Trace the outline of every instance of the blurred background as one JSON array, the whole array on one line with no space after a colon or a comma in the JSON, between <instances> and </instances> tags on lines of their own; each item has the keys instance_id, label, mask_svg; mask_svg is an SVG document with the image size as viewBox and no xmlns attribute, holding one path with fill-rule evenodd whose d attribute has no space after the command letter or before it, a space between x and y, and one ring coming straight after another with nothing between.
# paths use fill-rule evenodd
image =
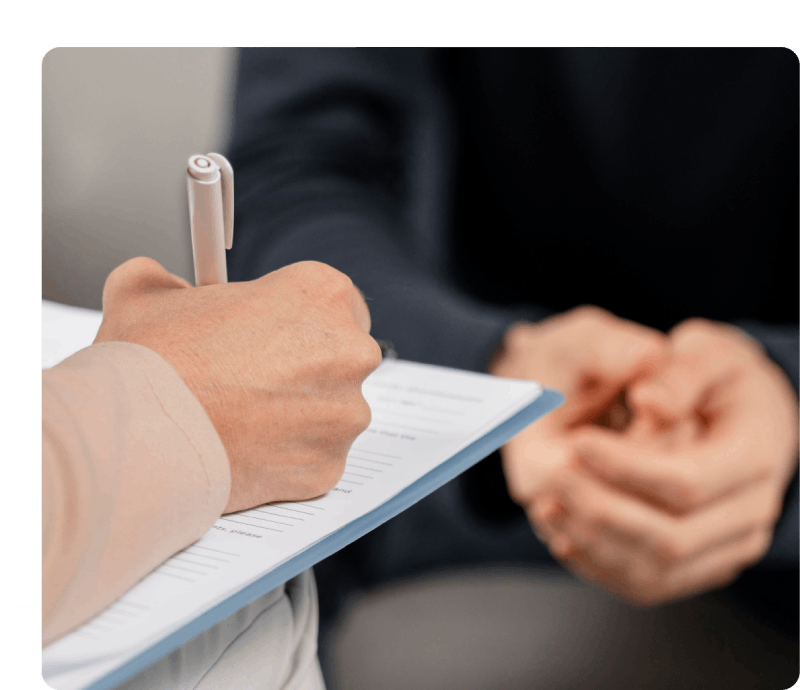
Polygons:
<instances>
[{"instance_id":1,"label":"blurred background","mask_svg":"<svg viewBox=\"0 0 800 690\"><path fill-rule=\"evenodd\" d=\"M120 48L104 49L60 48L49 51L42 62L43 210L42 241L42 297L75 306L100 309L104 280L111 270L129 258L144 255L158 260L169 270L193 282L193 276L184 167L190 155L224 149L229 139L237 51L223 48Z\"/></svg>"},{"instance_id":2,"label":"blurred background","mask_svg":"<svg viewBox=\"0 0 800 690\"><path fill-rule=\"evenodd\" d=\"M346 603L333 634L324 641L323 658L330 690L403 689L646 688L653 690L677 688L676 668L689 662L697 671L695 678L680 677L680 688L779 688L785 678L796 677L797 644L722 604L717 593L646 612L626 606L604 591L584 584L558 569L497 567L489 569L435 572L357 595ZM54 49L43 60L43 166L42 297L75 306L100 309L104 279L113 268L133 256L148 255L175 273L193 281L184 169L190 154L225 150L229 139L237 53L235 49L168 49L154 48ZM768 673L753 671L767 655L770 660Z\"/></svg>"}]
</instances>

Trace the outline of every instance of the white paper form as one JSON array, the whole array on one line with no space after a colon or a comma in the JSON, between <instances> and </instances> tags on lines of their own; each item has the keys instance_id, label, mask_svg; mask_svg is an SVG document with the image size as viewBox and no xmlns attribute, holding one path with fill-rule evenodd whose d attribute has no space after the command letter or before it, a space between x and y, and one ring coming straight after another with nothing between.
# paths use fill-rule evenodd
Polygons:
<instances>
[{"instance_id":1,"label":"white paper form","mask_svg":"<svg viewBox=\"0 0 800 690\"><path fill-rule=\"evenodd\" d=\"M327 495L313 500L269 504L221 517L206 535L162 564L113 604L81 628L44 649L43 656L44 675L49 684L61 690L83 688L183 626L321 540L373 510L542 395L542 388L534 382L509 380L433 366L386 360L365 382L362 390L374 414L369 428L357 438L348 455L342 478Z\"/></svg>"}]
</instances>

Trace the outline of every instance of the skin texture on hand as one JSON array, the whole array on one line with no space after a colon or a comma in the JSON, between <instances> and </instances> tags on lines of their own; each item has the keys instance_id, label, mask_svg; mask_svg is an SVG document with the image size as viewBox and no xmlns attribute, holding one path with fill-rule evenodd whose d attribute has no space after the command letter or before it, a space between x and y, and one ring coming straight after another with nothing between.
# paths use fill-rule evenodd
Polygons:
<instances>
[{"instance_id":1,"label":"skin texture on hand","mask_svg":"<svg viewBox=\"0 0 800 690\"><path fill-rule=\"evenodd\" d=\"M174 368L201 403L224 443L231 469L231 491L226 513L273 501L309 499L330 490L341 477L349 447L370 422L371 412L361 393L361 383L381 363L380 346L369 336L370 316L362 295L348 278L331 267L317 262L296 263L249 282L193 287L151 259L137 258L120 265L107 279L103 296L103 320L95 342L123 341L141 344L158 353Z\"/></svg>"},{"instance_id":2,"label":"skin texture on hand","mask_svg":"<svg viewBox=\"0 0 800 690\"><path fill-rule=\"evenodd\" d=\"M621 319L597 307L581 307L548 319L536 325L518 324L507 332L500 351L489 366L489 373L510 378L534 379L565 394L564 405L518 435L500 450L510 496L526 510L545 487L553 473L573 462L572 437L574 430L594 421L620 402L620 396L633 382L653 374L668 356L667 339L661 332Z\"/></svg>"},{"instance_id":3,"label":"skin texture on hand","mask_svg":"<svg viewBox=\"0 0 800 690\"><path fill-rule=\"evenodd\" d=\"M560 443L530 448L525 459L514 453L519 449L510 443L503 455L510 490L524 484L519 475L541 476L541 466L554 462L547 456L558 446L558 468L528 491L511 495L524 507L536 532L548 544L552 554L575 573L606 588L632 604L653 605L682 598L728 584L767 552L782 505L783 496L797 463L797 399L787 377L743 331L727 325L696 319L679 324L669 335L667 356L649 375L633 379L599 416L565 430ZM622 424L609 424L610 409L624 401L629 418ZM606 429L596 423L605 416Z\"/></svg>"}]
</instances>

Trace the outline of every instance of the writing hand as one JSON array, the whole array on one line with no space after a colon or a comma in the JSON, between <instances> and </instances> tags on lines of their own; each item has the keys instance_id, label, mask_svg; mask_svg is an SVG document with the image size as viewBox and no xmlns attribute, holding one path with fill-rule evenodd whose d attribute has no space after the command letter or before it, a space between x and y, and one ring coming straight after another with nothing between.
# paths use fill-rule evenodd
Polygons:
<instances>
[{"instance_id":1,"label":"writing hand","mask_svg":"<svg viewBox=\"0 0 800 690\"><path fill-rule=\"evenodd\" d=\"M141 344L157 352L174 368L201 403L222 440L230 464L232 485L226 512L234 511L277 500L300 500L319 495L333 487L342 475L349 446L370 423L371 412L361 393L361 383L381 362L380 348L369 335L370 317L362 296L347 277L327 265L308 261L288 266L253 281L195 288L151 259L136 258L116 268L107 279L103 296L103 320L95 342L124 341Z\"/></svg>"}]
</instances>

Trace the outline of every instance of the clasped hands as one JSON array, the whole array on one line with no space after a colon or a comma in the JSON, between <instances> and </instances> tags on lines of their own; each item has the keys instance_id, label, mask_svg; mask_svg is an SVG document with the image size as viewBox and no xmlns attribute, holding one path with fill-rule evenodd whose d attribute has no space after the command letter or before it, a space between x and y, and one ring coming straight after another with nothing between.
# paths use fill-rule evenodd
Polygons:
<instances>
[{"instance_id":1,"label":"clasped hands","mask_svg":"<svg viewBox=\"0 0 800 690\"><path fill-rule=\"evenodd\" d=\"M762 559L769 547L786 488L797 464L797 398L787 376L744 331L729 325L698 319L684 321L667 334L616 317L597 307L581 307L536 324L519 324L510 329L488 371L503 376L534 379L565 393L565 404L511 440L500 452L510 496L524 509L535 532L565 568L637 605L656 605L727 585L745 568Z\"/></svg>"}]
</instances>

